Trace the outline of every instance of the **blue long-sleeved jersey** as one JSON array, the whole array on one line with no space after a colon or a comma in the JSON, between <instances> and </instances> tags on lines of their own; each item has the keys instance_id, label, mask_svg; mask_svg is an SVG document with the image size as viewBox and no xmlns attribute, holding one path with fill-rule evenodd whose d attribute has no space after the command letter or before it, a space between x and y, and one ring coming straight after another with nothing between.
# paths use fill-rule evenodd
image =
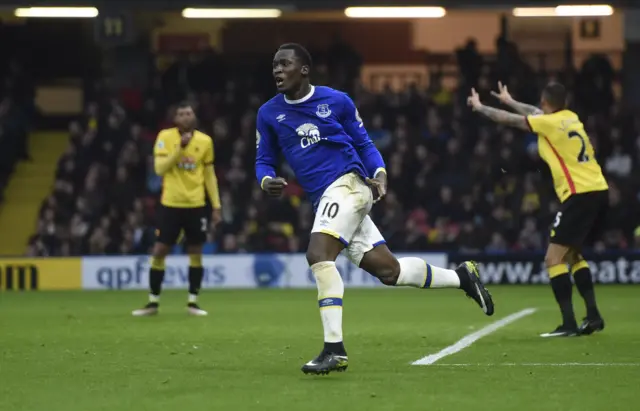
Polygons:
<instances>
[{"instance_id":1,"label":"blue long-sleeved jersey","mask_svg":"<svg viewBox=\"0 0 640 411\"><path fill-rule=\"evenodd\" d=\"M385 167L384 162L379 152L369 137L353 102L346 94L328 87L312 87L310 93L300 100L290 101L280 94L265 103L258 111L256 139L257 139L256 176L261 185L267 177L274 177L280 151L284 154L285 159L293 170L299 182L315 206L325 189L344 174L355 172L364 177L373 177L378 170Z\"/></svg>"}]
</instances>

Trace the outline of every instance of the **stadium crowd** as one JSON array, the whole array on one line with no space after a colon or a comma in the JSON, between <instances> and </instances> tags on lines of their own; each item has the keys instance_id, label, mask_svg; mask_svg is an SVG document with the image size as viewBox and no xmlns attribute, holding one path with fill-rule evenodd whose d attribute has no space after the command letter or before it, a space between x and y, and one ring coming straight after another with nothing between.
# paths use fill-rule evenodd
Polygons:
<instances>
[{"instance_id":1,"label":"stadium crowd","mask_svg":"<svg viewBox=\"0 0 640 411\"><path fill-rule=\"evenodd\" d=\"M476 86L488 103L490 90L499 79L509 84L511 93L519 99L535 104L540 86L557 77L575 91L573 99L597 151L598 158L610 182L610 211L605 233L594 246L596 250L640 248L640 214L632 211L640 208L640 120L615 100L612 90L615 75L604 58L593 57L579 71L560 73L533 72L508 45L503 47L488 72L477 70L483 59L471 45L457 53L460 66L459 90L447 91L435 77L426 91L410 84L403 90L374 93L362 87L357 80L357 58L345 68L318 63L316 84L338 85L351 92L371 137L386 159L389 176L389 190L386 200L374 206L372 214L391 248L397 251L449 250L472 252L538 251L544 249L551 222L558 208L548 170L537 154L535 135L497 127L471 114L464 103L470 85ZM58 165L54 190L42 205L37 230L28 246L29 255L147 254L154 239L154 214L163 182L153 171L152 146L158 130L171 125L173 103L183 96L195 104L201 129L214 137L216 169L221 188L223 223L210 233L205 253L304 251L313 220L313 211L286 165L280 172L290 182L282 199L268 199L256 183L253 171L256 111L274 89L270 79L255 81L255 77L220 69L214 77L212 73L215 56L209 56L196 64L177 63L162 76L154 79L147 90L128 89L118 95L99 95L87 104L85 114L69 126L70 145Z\"/></svg>"}]
</instances>

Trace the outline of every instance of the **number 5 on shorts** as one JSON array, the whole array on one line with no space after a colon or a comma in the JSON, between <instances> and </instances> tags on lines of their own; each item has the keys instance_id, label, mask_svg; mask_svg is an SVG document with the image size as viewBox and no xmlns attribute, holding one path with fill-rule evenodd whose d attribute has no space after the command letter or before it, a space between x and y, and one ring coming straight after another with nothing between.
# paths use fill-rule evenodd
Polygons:
<instances>
[{"instance_id":1,"label":"number 5 on shorts","mask_svg":"<svg viewBox=\"0 0 640 411\"><path fill-rule=\"evenodd\" d=\"M554 222L553 227L556 228L558 227L561 221L562 213L563 212L558 212L555 217L555 218Z\"/></svg>"},{"instance_id":2,"label":"number 5 on shorts","mask_svg":"<svg viewBox=\"0 0 640 411\"><path fill-rule=\"evenodd\" d=\"M207 230L207 219L203 217L200 221L201 221L201 230L202 232L206 232Z\"/></svg>"}]
</instances>

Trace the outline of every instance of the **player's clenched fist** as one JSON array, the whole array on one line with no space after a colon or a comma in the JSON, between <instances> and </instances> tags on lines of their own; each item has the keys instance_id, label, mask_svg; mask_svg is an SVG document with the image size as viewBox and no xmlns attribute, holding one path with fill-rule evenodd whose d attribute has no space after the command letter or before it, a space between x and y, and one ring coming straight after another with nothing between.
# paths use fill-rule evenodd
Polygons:
<instances>
[{"instance_id":1,"label":"player's clenched fist","mask_svg":"<svg viewBox=\"0 0 640 411\"><path fill-rule=\"evenodd\" d=\"M268 178L264 181L262 189L267 192L271 196L280 196L287 185L286 179L279 177L273 178Z\"/></svg>"},{"instance_id":2,"label":"player's clenched fist","mask_svg":"<svg viewBox=\"0 0 640 411\"><path fill-rule=\"evenodd\" d=\"M366 179L366 183L371 187L374 197L374 203L379 201L386 196L387 189L387 185L386 174L383 172L379 172L374 179L368 178Z\"/></svg>"}]
</instances>

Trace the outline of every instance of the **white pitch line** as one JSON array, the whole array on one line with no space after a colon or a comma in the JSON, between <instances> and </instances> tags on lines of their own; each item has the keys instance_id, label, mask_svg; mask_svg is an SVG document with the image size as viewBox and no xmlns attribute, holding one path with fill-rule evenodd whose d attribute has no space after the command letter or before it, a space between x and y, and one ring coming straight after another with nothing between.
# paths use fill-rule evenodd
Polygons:
<instances>
[{"instance_id":1,"label":"white pitch line","mask_svg":"<svg viewBox=\"0 0 640 411\"><path fill-rule=\"evenodd\" d=\"M512 314L464 337L454 344L445 348L437 353L426 356L412 363L412 365L432 365L437 361L445 357L456 353L472 345L475 341L492 333L501 328L526 316L533 314L537 310L534 308L528 308Z\"/></svg>"},{"instance_id":2,"label":"white pitch line","mask_svg":"<svg viewBox=\"0 0 640 411\"><path fill-rule=\"evenodd\" d=\"M596 367L640 367L640 363L577 363L573 362L571 363L493 363L482 364L480 363L474 364L470 363L466 364L431 364L435 366L446 367L448 366L453 367L482 367L505 366L514 367L518 366L529 367L573 367L577 366Z\"/></svg>"}]
</instances>

